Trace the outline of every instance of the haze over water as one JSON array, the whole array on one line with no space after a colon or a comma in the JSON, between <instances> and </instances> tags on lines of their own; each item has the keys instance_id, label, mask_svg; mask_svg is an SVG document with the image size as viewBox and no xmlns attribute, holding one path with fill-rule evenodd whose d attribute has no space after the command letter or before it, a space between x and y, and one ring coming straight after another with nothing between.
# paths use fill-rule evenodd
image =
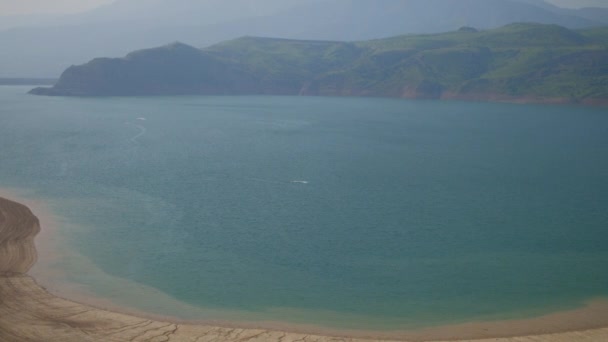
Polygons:
<instances>
[{"instance_id":1,"label":"haze over water","mask_svg":"<svg viewBox=\"0 0 608 342\"><path fill-rule=\"evenodd\" d=\"M246 312L250 317L344 328L390 329L485 319L519 317L573 307L595 297L608 295L608 230L608 114L596 108L350 98L248 97L56 98L27 96L22 87L0 87L0 186L32 189L38 197L48 199L70 227L64 231L66 248L77 251L108 275L156 288L178 300L205 308ZM109 295L93 285L100 280L67 264L60 264L70 282L83 284L101 296ZM127 299L118 292L111 299L128 306L150 307ZM169 308L160 308L156 314L176 314Z\"/></svg>"}]
</instances>

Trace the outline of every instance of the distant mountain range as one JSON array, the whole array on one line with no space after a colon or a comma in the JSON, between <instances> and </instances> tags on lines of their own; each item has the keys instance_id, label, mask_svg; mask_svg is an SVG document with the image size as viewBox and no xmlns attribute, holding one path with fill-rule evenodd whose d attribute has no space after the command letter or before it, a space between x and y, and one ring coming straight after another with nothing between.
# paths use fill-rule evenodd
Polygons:
<instances>
[{"instance_id":1,"label":"distant mountain range","mask_svg":"<svg viewBox=\"0 0 608 342\"><path fill-rule=\"evenodd\" d=\"M217 44L201 50L182 43L175 43L157 48L136 51L123 58L97 58L86 64L68 68L53 88L35 88L31 93L40 95L95 96L207 94L244 94L368 96L525 102L608 104L608 27L572 30L557 25L535 24L511 24L501 28L481 31L468 27L449 33L425 35L407 35L390 38L357 42L339 42L246 37Z\"/></svg>"},{"instance_id":2,"label":"distant mountain range","mask_svg":"<svg viewBox=\"0 0 608 342\"><path fill-rule=\"evenodd\" d=\"M133 50L178 40L197 47L201 47L246 35L299 39L354 41L379 38L411 33L439 33L457 29L463 25L483 29L494 28L515 22L533 22L555 24L574 29L608 25L608 9L604 8L574 10L556 7L541 0L361 0L267 0L263 1L243 0L119 0L114 3L86 13L59 17L19 18L25 27L8 29L12 18L1 18L0 26L4 24L5 30L0 32L0 77L56 77L68 66L85 62L97 56L121 56Z\"/></svg>"}]
</instances>

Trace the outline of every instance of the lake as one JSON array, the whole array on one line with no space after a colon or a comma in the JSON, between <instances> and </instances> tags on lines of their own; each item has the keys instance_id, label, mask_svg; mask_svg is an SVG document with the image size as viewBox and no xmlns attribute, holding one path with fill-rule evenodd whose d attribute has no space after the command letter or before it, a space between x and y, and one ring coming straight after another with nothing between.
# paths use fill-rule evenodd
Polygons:
<instances>
[{"instance_id":1,"label":"lake","mask_svg":"<svg viewBox=\"0 0 608 342\"><path fill-rule=\"evenodd\" d=\"M0 87L0 187L27 189L32 197L46 200L61 219L59 261L49 266L61 271L63 281L121 306L189 320L279 321L337 328L383 330L411 328L470 321L526 317L576 307L590 299L608 296L608 112L603 108L400 100L394 99L300 97L201 97L57 98L26 95L27 87Z\"/></svg>"}]
</instances>

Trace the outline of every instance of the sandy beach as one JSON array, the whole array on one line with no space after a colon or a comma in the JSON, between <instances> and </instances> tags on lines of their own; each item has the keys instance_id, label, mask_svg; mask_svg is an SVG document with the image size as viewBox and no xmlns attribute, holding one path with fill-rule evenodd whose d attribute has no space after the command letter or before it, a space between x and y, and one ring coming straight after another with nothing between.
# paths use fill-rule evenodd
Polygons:
<instances>
[{"instance_id":1,"label":"sandy beach","mask_svg":"<svg viewBox=\"0 0 608 342\"><path fill-rule=\"evenodd\" d=\"M222 327L209 324L191 324L152 319L104 310L53 295L40 286L28 273L37 260L37 253L34 238L48 237L43 219L39 221L35 214L36 208L31 206L29 202L8 194L13 200L17 200L33 208L34 213L25 205L0 197L0 341L278 341L283 342L294 341L368 341L379 340L424 341L464 341L474 340L490 342L555 341L608 341L608 300L594 300L583 308L530 319L489 322L478 322L414 331L375 333L324 332L320 329L293 327L279 324L255 328ZM318 334L306 334L313 330Z\"/></svg>"}]
</instances>

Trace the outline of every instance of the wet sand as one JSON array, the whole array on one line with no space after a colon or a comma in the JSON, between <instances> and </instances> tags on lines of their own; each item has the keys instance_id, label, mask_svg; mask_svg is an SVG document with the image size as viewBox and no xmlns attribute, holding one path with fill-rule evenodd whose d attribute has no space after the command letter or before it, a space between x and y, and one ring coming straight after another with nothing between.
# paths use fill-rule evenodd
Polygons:
<instances>
[{"instance_id":1,"label":"wet sand","mask_svg":"<svg viewBox=\"0 0 608 342\"><path fill-rule=\"evenodd\" d=\"M335 332L283 324L269 324L263 328L243 328L214 326L210 324L189 324L160 319L151 319L104 310L52 295L39 285L27 273L36 261L37 255L34 240L41 227L39 220L26 206L0 197L0 341L277 341L281 342L336 341L371 341L379 338L414 341L430 341L478 340L483 342L570 341L608 341L608 301L602 300L594 301L583 308L530 319L471 323L414 331L392 332ZM343 335L374 337L369 339L338 337ZM313 330L318 334L305 334ZM280 330L294 331L289 333Z\"/></svg>"}]
</instances>

